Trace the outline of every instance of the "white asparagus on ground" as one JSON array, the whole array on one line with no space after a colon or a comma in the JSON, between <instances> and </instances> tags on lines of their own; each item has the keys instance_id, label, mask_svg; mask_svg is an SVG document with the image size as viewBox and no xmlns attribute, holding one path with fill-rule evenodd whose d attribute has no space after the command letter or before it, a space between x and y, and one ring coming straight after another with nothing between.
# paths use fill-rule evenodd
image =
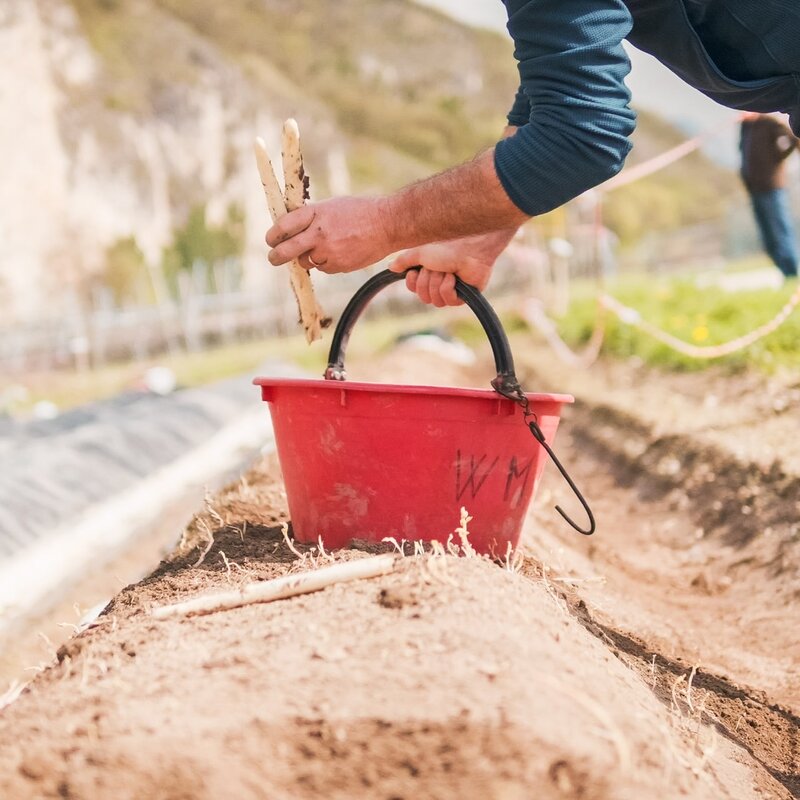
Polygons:
<instances>
[{"instance_id":1,"label":"white asparagus on ground","mask_svg":"<svg viewBox=\"0 0 800 800\"><path fill-rule=\"evenodd\" d=\"M155 619L163 620L171 617L213 613L255 603L269 602L318 591L334 584L376 577L393 571L397 559L396 555L381 555L333 565L309 572L289 575L272 580L248 583L237 590L204 595L182 602L157 608L150 612Z\"/></svg>"},{"instance_id":2,"label":"white asparagus on ground","mask_svg":"<svg viewBox=\"0 0 800 800\"><path fill-rule=\"evenodd\" d=\"M298 304L299 318L309 343L321 338L321 330L330 323L330 318L326 317L316 298L309 273L296 260L289 263L290 283ZM277 179L263 139L257 137L254 147L257 164L272 220L275 222L288 212L283 192Z\"/></svg>"}]
</instances>

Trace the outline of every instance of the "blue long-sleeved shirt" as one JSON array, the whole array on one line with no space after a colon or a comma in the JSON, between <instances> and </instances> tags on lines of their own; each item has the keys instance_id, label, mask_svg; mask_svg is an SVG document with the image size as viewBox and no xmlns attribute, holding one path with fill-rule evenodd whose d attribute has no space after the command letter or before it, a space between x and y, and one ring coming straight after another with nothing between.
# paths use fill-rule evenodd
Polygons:
<instances>
[{"instance_id":1,"label":"blue long-sleeved shirt","mask_svg":"<svg viewBox=\"0 0 800 800\"><path fill-rule=\"evenodd\" d=\"M547 212L617 173L624 163L635 122L624 81L630 66L621 42L626 39L655 56L686 81L720 103L739 109L789 112L796 134L800 129L800 3L789 0L504 0L509 16L508 29L514 42L521 84L507 121L520 129L514 136L496 144L495 166L502 185L514 203L530 216Z\"/></svg>"}]
</instances>

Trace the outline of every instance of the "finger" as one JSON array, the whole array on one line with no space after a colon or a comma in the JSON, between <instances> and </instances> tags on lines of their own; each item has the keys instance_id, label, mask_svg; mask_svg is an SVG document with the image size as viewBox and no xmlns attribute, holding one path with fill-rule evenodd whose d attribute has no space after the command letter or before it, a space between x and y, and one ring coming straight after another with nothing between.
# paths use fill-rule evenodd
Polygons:
<instances>
[{"instance_id":1,"label":"finger","mask_svg":"<svg viewBox=\"0 0 800 800\"><path fill-rule=\"evenodd\" d=\"M431 277L429 283L429 292L432 304L438 308L445 307L446 303L441 293L441 286L445 276L445 274L440 272L431 273Z\"/></svg>"},{"instance_id":2,"label":"finger","mask_svg":"<svg viewBox=\"0 0 800 800\"><path fill-rule=\"evenodd\" d=\"M308 205L291 212L280 218L266 234L266 243L272 247L275 247L285 241L307 229L315 217L315 213L314 206Z\"/></svg>"},{"instance_id":3,"label":"finger","mask_svg":"<svg viewBox=\"0 0 800 800\"><path fill-rule=\"evenodd\" d=\"M448 252L447 248L435 245L432 245L424 248L421 248L414 254L415 260L413 264L409 264L409 266L419 265L432 271L442 273L456 272L459 266L458 262L453 260L452 255Z\"/></svg>"},{"instance_id":4,"label":"finger","mask_svg":"<svg viewBox=\"0 0 800 800\"><path fill-rule=\"evenodd\" d=\"M405 279L406 285L409 291L416 293L419 274L419 270L412 270L406 273Z\"/></svg>"},{"instance_id":5,"label":"finger","mask_svg":"<svg viewBox=\"0 0 800 800\"><path fill-rule=\"evenodd\" d=\"M297 258L298 263L305 269L308 271L315 269L320 270L324 266L324 262L321 259L319 262L313 263L311 262L310 257L311 256L310 252L306 252Z\"/></svg>"},{"instance_id":6,"label":"finger","mask_svg":"<svg viewBox=\"0 0 800 800\"><path fill-rule=\"evenodd\" d=\"M444 276L440 286L440 294L445 304L449 306L454 306L462 304L462 302L458 296L456 290L456 282L455 275L451 273Z\"/></svg>"},{"instance_id":7,"label":"finger","mask_svg":"<svg viewBox=\"0 0 800 800\"><path fill-rule=\"evenodd\" d=\"M309 270L313 269L326 274L336 274L348 271L346 268L332 260L324 260L320 258L318 262L315 256L316 263L312 264L309 259L310 253L306 253L298 259L302 266Z\"/></svg>"},{"instance_id":8,"label":"finger","mask_svg":"<svg viewBox=\"0 0 800 800\"><path fill-rule=\"evenodd\" d=\"M313 249L316 242L316 231L308 229L274 247L270 252L268 256L270 263L277 266L278 265L284 264L309 252Z\"/></svg>"},{"instance_id":9,"label":"finger","mask_svg":"<svg viewBox=\"0 0 800 800\"><path fill-rule=\"evenodd\" d=\"M319 262L311 253L306 253L297 260L303 267L309 271L313 269L326 274L338 274L344 272L350 271L346 265L338 264L333 260L320 258ZM315 263L311 263L310 258L314 258Z\"/></svg>"},{"instance_id":10,"label":"finger","mask_svg":"<svg viewBox=\"0 0 800 800\"><path fill-rule=\"evenodd\" d=\"M430 304L431 302L431 297L429 287L432 273L430 271L422 269L419 273L416 286L416 292L423 303Z\"/></svg>"},{"instance_id":11,"label":"finger","mask_svg":"<svg viewBox=\"0 0 800 800\"><path fill-rule=\"evenodd\" d=\"M491 273L491 267L470 258L465 260L462 270L459 271L459 277L466 283L476 288L482 292L488 284Z\"/></svg>"}]
</instances>

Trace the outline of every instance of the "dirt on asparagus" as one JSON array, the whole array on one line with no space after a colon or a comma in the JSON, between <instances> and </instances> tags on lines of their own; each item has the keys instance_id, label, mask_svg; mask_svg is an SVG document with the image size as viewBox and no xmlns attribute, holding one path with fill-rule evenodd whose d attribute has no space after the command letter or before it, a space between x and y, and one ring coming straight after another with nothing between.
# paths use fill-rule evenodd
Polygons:
<instances>
[{"instance_id":1,"label":"dirt on asparagus","mask_svg":"<svg viewBox=\"0 0 800 800\"><path fill-rule=\"evenodd\" d=\"M555 474L549 474L529 521L523 562L509 565L473 558L429 555L399 559L396 573L270 604L159 622L149 614L156 607L205 592L366 556L380 547L357 547L331 554L286 540L282 530L287 508L276 464L259 463L243 479L212 499L188 527L178 547L149 578L122 591L93 626L61 647L52 664L0 716L0 797L137 798L459 798L624 800L628 798L789 798L798 796L800 733L796 702L797 646L792 632L800 598L788 506L781 506L770 535L734 536L734 515L709 517L704 503L716 481L694 484L684 469L658 468L667 446L615 410L583 406L566 419L558 449L593 502L602 527L594 541L570 532L552 511L553 502L569 503ZM400 382L427 364L427 374L444 372L433 355L393 358L390 375ZM698 482L703 462L738 481L725 452L704 450L687 461ZM444 381L483 385L487 366L449 376ZM785 475L754 496L779 496ZM751 517L762 518L770 504L754 502ZM678 443L667 455L680 460L685 443Z\"/></svg>"}]
</instances>

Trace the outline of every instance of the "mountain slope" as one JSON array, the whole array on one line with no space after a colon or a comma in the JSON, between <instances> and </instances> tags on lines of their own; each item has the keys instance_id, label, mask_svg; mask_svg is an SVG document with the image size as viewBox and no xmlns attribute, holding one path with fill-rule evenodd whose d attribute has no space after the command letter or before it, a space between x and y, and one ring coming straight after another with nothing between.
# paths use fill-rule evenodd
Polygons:
<instances>
[{"instance_id":1,"label":"mountain slope","mask_svg":"<svg viewBox=\"0 0 800 800\"><path fill-rule=\"evenodd\" d=\"M150 266L159 266L176 230L200 207L209 225L225 226L232 215L243 220L244 285L254 292L284 291L264 265L265 206L252 161L251 142L255 134L263 135L276 153L281 120L293 115L299 120L314 195L391 189L471 156L496 138L517 83L511 43L499 35L467 27L407 0L321 2L314 0L9 0L0 8L0 149L12 154L0 193L0 307L6 320L63 312L87 300L107 268L109 249L128 241ZM647 139L649 123L644 121L637 136Z\"/></svg>"}]
</instances>

